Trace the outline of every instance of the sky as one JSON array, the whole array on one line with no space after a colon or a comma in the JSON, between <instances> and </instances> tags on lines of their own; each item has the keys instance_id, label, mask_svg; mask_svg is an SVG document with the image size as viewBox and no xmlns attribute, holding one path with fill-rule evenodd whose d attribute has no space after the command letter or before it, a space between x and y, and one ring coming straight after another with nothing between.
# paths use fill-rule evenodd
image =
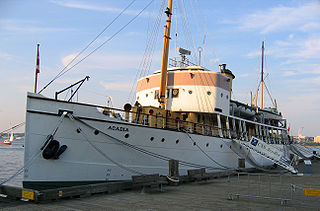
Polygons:
<instances>
[{"instance_id":1,"label":"sky","mask_svg":"<svg viewBox=\"0 0 320 211\"><path fill-rule=\"evenodd\" d=\"M213 71L218 71L218 65L225 62L236 77L233 83L233 99L250 104L250 91L255 92L258 86L261 61L261 41L265 40L265 81L272 98L277 100L278 108L289 123L291 135L297 135L299 131L306 136L320 136L320 1L298 0L248 0L244 1L232 0L221 1L213 0L180 0L174 2L170 49L170 57L178 56L174 48L179 46L191 50L190 61L198 63L199 48L201 51L201 65ZM25 117L26 94L33 91L36 55L36 44L40 43L40 68L38 91L54 78L59 72L132 2L132 0L40 0L0 0L0 99L0 132L13 125L23 122ZM107 105L107 99L111 96L113 106L122 108L125 103L132 101L134 90L133 82L140 77L160 69L164 20L163 10L159 10L163 4L161 0L136 0L105 31L75 62L79 61L100 45L102 46L81 62L56 80L41 93L48 97L54 97L54 93L83 78L88 75L91 79L84 83L78 94L78 101L102 105ZM270 96L265 95L265 106L271 106ZM60 99L67 97L62 94ZM153 25L160 20L159 25ZM149 7L143 10L150 3Z\"/></svg>"}]
</instances>

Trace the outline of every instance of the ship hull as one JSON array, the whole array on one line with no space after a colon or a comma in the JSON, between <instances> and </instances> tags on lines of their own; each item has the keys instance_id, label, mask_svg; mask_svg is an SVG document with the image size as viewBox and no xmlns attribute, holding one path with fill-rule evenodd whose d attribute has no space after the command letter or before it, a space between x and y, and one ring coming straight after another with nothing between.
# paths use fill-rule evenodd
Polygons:
<instances>
[{"instance_id":1,"label":"ship hull","mask_svg":"<svg viewBox=\"0 0 320 211\"><path fill-rule=\"evenodd\" d=\"M153 128L140 124L132 123L105 115L99 110L98 106L86 104L65 102L46 98L40 95L28 93L26 118L25 155L24 188L44 189L56 187L114 181L131 180L132 175L147 174L153 174L168 175L168 160L179 160L179 175L186 175L189 169L206 168L207 173L237 169L239 156L232 149L233 145L231 139L193 134L182 131L172 130L161 128ZM56 129L53 140L59 141L60 146L66 145L67 149L56 159L45 159L40 149L44 146L46 139ZM252 153L261 166L270 166L274 163L256 154ZM246 168L253 168L250 164L246 162ZM61 117L63 112L68 112L67 116Z\"/></svg>"}]
</instances>

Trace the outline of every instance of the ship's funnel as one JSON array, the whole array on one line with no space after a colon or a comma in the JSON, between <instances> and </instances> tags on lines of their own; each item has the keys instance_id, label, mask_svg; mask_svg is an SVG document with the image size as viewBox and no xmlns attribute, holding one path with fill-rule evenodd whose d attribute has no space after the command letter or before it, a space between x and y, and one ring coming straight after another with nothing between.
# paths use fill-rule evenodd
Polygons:
<instances>
[{"instance_id":1,"label":"ship's funnel","mask_svg":"<svg viewBox=\"0 0 320 211\"><path fill-rule=\"evenodd\" d=\"M232 72L232 71L226 68L226 64L221 64L219 65L220 69L220 72L224 75L225 75L230 78L230 98L231 100L232 90L232 81L235 77L235 76Z\"/></svg>"}]
</instances>

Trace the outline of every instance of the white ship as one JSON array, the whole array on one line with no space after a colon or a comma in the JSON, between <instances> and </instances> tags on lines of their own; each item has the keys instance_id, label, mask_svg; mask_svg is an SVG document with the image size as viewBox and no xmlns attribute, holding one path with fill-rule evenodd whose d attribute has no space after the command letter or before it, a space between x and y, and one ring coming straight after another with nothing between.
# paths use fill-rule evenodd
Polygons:
<instances>
[{"instance_id":1,"label":"white ship","mask_svg":"<svg viewBox=\"0 0 320 211\"><path fill-rule=\"evenodd\" d=\"M167 19L165 30L163 56L161 69L148 76L139 79L137 83L136 102L133 106L126 104L124 110L92 104L66 101L48 98L40 94L28 93L27 101L25 137L25 168L23 185L27 188L39 189L110 181L131 180L132 175L153 174L168 175L168 160L179 160L179 175L186 175L188 170L193 169L205 168L207 172L212 172L250 168L256 168L263 169L276 163L292 172L296 172L294 168L287 163L289 156L288 151L289 142L286 121L276 108L270 109L259 108L232 100L232 81L236 76L222 64L217 72L190 63L186 58L188 51L180 48L181 62L176 59L168 61L168 51L172 10L172 1L168 0Z\"/></svg>"}]
</instances>

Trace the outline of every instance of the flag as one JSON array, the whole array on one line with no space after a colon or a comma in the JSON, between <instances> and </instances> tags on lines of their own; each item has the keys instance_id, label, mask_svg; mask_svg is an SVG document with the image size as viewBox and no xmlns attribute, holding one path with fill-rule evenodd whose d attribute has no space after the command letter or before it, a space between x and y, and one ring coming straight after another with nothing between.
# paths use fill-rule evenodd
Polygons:
<instances>
[{"instance_id":1,"label":"flag","mask_svg":"<svg viewBox=\"0 0 320 211\"><path fill-rule=\"evenodd\" d=\"M39 44L37 44L37 52L36 67L36 74L40 73L40 66L39 51Z\"/></svg>"}]
</instances>

